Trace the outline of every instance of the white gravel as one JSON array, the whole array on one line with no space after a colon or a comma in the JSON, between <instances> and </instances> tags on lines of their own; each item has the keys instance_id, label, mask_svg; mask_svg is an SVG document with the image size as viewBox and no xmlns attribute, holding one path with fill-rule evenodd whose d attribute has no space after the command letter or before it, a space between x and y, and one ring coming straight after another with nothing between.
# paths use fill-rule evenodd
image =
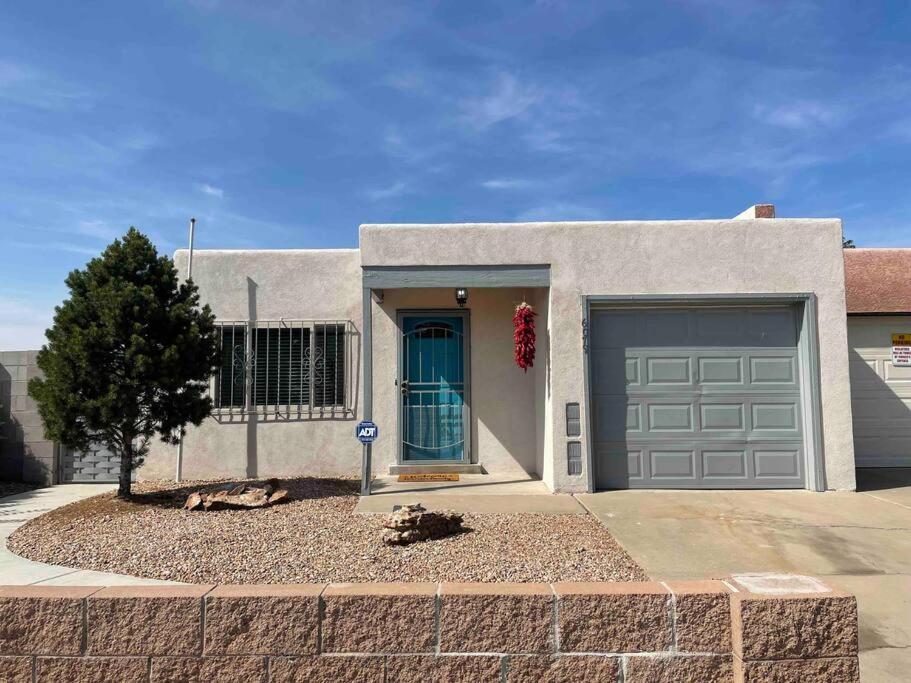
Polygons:
<instances>
[{"instance_id":1,"label":"white gravel","mask_svg":"<svg viewBox=\"0 0 911 683\"><path fill-rule=\"evenodd\" d=\"M79 568L193 583L280 583L391 581L634 581L648 578L601 524L589 515L465 514L466 533L400 548L381 543L382 515L353 514L359 482L353 480L305 478L282 481L291 494L291 502L264 509L190 512L179 509L189 492L212 483L143 482L135 485L136 501L124 502L107 493L54 510L21 526L9 539L9 550L29 559Z\"/></svg>"}]
</instances>

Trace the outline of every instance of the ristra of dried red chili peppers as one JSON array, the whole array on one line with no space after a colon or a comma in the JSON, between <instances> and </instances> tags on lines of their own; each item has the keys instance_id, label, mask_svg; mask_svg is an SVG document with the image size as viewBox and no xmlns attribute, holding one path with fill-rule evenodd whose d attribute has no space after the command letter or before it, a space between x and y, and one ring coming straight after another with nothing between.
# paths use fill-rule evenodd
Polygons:
<instances>
[{"instance_id":1,"label":"ristra of dried red chili peppers","mask_svg":"<svg viewBox=\"0 0 911 683\"><path fill-rule=\"evenodd\" d=\"M537 314L530 305L523 301L517 306L513 320L514 327L515 359L516 364L526 372L529 367L533 367L535 357L536 343L535 323L534 318Z\"/></svg>"}]
</instances>

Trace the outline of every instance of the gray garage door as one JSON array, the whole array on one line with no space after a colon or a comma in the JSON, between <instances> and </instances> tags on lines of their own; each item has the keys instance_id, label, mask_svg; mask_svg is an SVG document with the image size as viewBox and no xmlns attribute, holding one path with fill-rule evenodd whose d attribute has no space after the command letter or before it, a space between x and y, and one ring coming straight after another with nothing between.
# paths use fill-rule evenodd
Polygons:
<instances>
[{"instance_id":1,"label":"gray garage door","mask_svg":"<svg viewBox=\"0 0 911 683\"><path fill-rule=\"evenodd\" d=\"M591 357L595 480L597 488L802 488L805 480L797 351L797 313L792 307L698 307L596 310L591 315Z\"/></svg>"},{"instance_id":2,"label":"gray garage door","mask_svg":"<svg viewBox=\"0 0 911 683\"><path fill-rule=\"evenodd\" d=\"M114 482L118 481L120 462L120 458L100 445L85 452L75 450L68 447L62 447L60 480L64 483L95 483Z\"/></svg>"}]
</instances>

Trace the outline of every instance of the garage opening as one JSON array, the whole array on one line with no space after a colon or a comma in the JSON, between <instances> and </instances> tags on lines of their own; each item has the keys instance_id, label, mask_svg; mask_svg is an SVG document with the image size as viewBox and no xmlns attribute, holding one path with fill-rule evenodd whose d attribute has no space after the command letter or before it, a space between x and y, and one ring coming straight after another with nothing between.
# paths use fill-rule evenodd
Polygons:
<instances>
[{"instance_id":1,"label":"garage opening","mask_svg":"<svg viewBox=\"0 0 911 683\"><path fill-rule=\"evenodd\" d=\"M596 488L805 488L807 480L805 424L813 416L805 408L803 393L810 381L800 364L802 305L669 305L641 307L592 308L590 315L589 361L592 414L592 454Z\"/></svg>"}]
</instances>

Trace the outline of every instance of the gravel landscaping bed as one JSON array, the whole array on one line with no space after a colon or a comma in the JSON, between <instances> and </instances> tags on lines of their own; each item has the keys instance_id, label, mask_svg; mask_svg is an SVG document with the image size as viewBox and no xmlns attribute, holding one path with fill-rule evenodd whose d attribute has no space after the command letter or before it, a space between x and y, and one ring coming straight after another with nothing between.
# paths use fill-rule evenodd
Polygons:
<instances>
[{"instance_id":1,"label":"gravel landscaping bed","mask_svg":"<svg viewBox=\"0 0 911 683\"><path fill-rule=\"evenodd\" d=\"M290 502L260 509L187 512L181 509L188 493L215 482L143 482L135 485L136 499L127 503L108 493L68 505L31 520L13 533L7 545L11 551L29 559L72 567L193 583L277 583L399 581L634 581L648 578L598 521L588 515L465 514L465 532L448 538L401 547L385 546L381 541L383 515L354 514L360 482L345 479L301 478L281 482L290 492ZM421 502L432 509L431 495Z\"/></svg>"}]
</instances>

